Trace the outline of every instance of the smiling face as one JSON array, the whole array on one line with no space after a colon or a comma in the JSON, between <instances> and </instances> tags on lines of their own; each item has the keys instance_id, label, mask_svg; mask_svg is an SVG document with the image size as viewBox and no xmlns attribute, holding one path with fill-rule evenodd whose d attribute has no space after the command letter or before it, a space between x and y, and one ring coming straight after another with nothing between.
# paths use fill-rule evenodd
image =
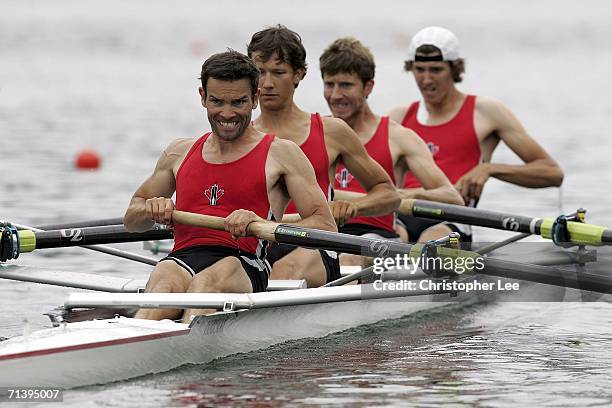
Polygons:
<instances>
[{"instance_id":1,"label":"smiling face","mask_svg":"<svg viewBox=\"0 0 612 408\"><path fill-rule=\"evenodd\" d=\"M454 87L453 75L449 63L441 61L429 62L415 61L412 66L412 70L418 87L426 103L436 104L440 103L449 93Z\"/></svg>"},{"instance_id":2,"label":"smiling face","mask_svg":"<svg viewBox=\"0 0 612 408\"><path fill-rule=\"evenodd\" d=\"M240 137L251 122L252 111L257 108L257 96L253 98L251 90L251 83L249 79L245 78L234 81L219 80L214 78L209 78L207 82L207 86L206 92L200 87L200 93L203 105L207 110L207 115L212 130L221 140L228 141L233 141Z\"/></svg>"},{"instance_id":3,"label":"smiling face","mask_svg":"<svg viewBox=\"0 0 612 408\"><path fill-rule=\"evenodd\" d=\"M260 72L259 87L261 95L259 100L262 109L277 110L287 106L293 102L293 97L295 89L304 75L304 69L300 69L294 70L288 63L280 61L275 53L268 60L264 61L259 51L255 51L252 56L254 62Z\"/></svg>"},{"instance_id":4,"label":"smiling face","mask_svg":"<svg viewBox=\"0 0 612 408\"><path fill-rule=\"evenodd\" d=\"M350 125L352 119L362 112L365 106L367 96L371 93L374 82L370 80L364 85L357 73L339 73L334 75L326 74L323 75L324 89L324 97L328 104L333 116L342 119Z\"/></svg>"}]
</instances>

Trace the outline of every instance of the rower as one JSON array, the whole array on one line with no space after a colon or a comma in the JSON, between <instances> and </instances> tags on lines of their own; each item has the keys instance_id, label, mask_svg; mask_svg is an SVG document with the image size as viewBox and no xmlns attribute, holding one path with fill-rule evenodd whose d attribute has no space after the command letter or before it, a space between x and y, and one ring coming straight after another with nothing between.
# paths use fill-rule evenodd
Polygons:
<instances>
[{"instance_id":1,"label":"rower","mask_svg":"<svg viewBox=\"0 0 612 408\"><path fill-rule=\"evenodd\" d=\"M218 231L176 224L174 228L175 241L173 251L156 265L146 286L146 292L232 292L245 293L265 291L268 282L269 268L264 258L267 242L246 236L247 227L252 222L274 217L280 219L289 200L293 200L302 219L298 224L305 227L336 231L336 226L325 198L317 184L313 168L296 144L258 131L251 124L251 111L257 108L259 70L247 56L232 50L209 57L202 66L200 94L212 131L197 139L175 139L162 153L153 173L135 192L124 218L125 227L130 231L146 231L156 222L166 224L172 223L172 215L175 205L171 197L176 190L176 209L224 217L226 231ZM182 311L173 309L140 309L135 317L149 319L176 319ZM196 315L206 313L210 310L194 309L184 311L183 321L188 322Z\"/></svg>"},{"instance_id":2,"label":"rower","mask_svg":"<svg viewBox=\"0 0 612 408\"><path fill-rule=\"evenodd\" d=\"M386 116L382 117L372 111L367 100L374 87L375 62L370 50L359 41L353 38L341 38L336 40L324 51L319 60L321 73L324 84L324 96L334 117L344 120L356 133L369 155L383 167L393 182L402 178L409 167L423 188L414 194L421 199L459 205L463 203L460 195L435 163L425 144L414 131L403 127ZM395 230L395 220L394 213L374 217L355 217L340 228L340 232L373 238L400 239ZM336 168L334 189L361 192L365 191L348 169L341 165ZM341 265L358 265L363 263L361 257L347 254L341 254Z\"/></svg>"},{"instance_id":3,"label":"rower","mask_svg":"<svg viewBox=\"0 0 612 408\"><path fill-rule=\"evenodd\" d=\"M262 132L275 133L279 137L293 141L300 146L314 167L319 186L332 200L332 182L336 166L340 161L363 186L368 195L354 201L335 201L330 204L336 222L342 227L349 219L359 216L385 215L395 210L399 203L399 197L389 177L381 166L369 157L358 137L344 121L305 112L296 105L293 98L296 89L306 73L306 52L298 34L283 26L279 25L254 33L248 47L248 55L253 58L261 74L259 86L261 90L260 103L261 114L254 122L255 127ZM323 285L340 277L339 263L337 253L330 251L318 251L286 245L273 245L267 258L273 266L271 277L275 279L305 279L310 287ZM295 207L290 205L286 212L295 213Z\"/></svg>"},{"instance_id":4,"label":"rower","mask_svg":"<svg viewBox=\"0 0 612 408\"><path fill-rule=\"evenodd\" d=\"M416 34L411 41L405 66L406 71L412 72L423 99L406 106L398 106L390 111L389 116L403 125L417 132L427 144L435 161L461 194L466 205L475 206L480 198L486 181L491 177L525 187L536 188L560 186L563 180L563 171L549 155L526 131L521 123L503 103L493 98L465 94L457 89L455 84L461 82L464 71L464 60L461 56L458 39L451 31L440 27L427 27ZM464 225L421 220L413 217L399 216L407 228L410 241L418 240L425 241L449 234L452 230L462 234L462 241L471 241L471 231ZM518 165L492 163L490 158L501 140L525 163ZM399 192L405 198L414 198L423 187L414 173L409 173L398 185L404 189Z\"/></svg>"}]
</instances>

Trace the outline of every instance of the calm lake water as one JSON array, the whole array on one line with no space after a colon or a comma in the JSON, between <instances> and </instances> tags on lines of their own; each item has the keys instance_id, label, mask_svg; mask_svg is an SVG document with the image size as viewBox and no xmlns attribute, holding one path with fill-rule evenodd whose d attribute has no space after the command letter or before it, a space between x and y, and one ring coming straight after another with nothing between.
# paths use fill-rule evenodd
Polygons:
<instances>
[{"instance_id":1,"label":"calm lake water","mask_svg":"<svg viewBox=\"0 0 612 408\"><path fill-rule=\"evenodd\" d=\"M529 190L494 180L487 184L480 207L536 216L552 216L587 206L589 222L610 225L612 196L608 119L612 114L609 77L612 66L612 8L607 1L441 1L437 3L318 1L297 4L277 1L220 3L206 2L117 1L89 2L62 0L50 2L0 0L0 218L29 225L122 216L133 191L150 174L161 150L175 137L199 136L209 128L197 94L199 69L206 56L230 47L243 52L252 32L280 22L301 33L308 52L309 72L297 91L296 100L303 109L327 113L318 66L318 56L329 43L340 36L356 36L372 49L377 61L376 86L369 103L380 113L419 97L412 77L401 70L410 36L426 25L443 25L457 33L468 65L462 90L497 97L506 103L534 136L562 166L566 175L562 189ZM174 406L284 406L438 406L609 406L612 402L609 379L612 374L612 306L608 303L506 303L451 307L317 339L292 342L261 351L125 382L65 392L64 405L73 407ZM0 283L0 336L20 335L26 320L33 329L49 326L43 313L60 304L69 289L6 281ZM62 249L22 255L19 264L145 279L151 270L147 266L80 249ZM72 166L76 152L86 147L97 149L104 161L98 172L77 172ZM505 148L499 148L493 160L515 164L519 160ZM502 238L506 235L478 228L476 238L482 241ZM139 244L124 244L117 247L145 254Z\"/></svg>"}]
</instances>

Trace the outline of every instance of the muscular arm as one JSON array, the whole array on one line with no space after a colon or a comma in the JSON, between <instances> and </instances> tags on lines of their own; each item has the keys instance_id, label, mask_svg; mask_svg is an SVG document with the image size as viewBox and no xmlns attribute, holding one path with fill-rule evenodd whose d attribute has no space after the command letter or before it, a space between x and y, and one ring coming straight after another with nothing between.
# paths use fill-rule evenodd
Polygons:
<instances>
[{"instance_id":1,"label":"muscular arm","mask_svg":"<svg viewBox=\"0 0 612 408\"><path fill-rule=\"evenodd\" d=\"M413 131L391 121L390 124L390 147L393 153L399 154L400 166L411 170L423 188L407 189L398 189L398 191L403 198L421 199L459 205L463 205L463 199L444 174L435 163L429 150L423 140Z\"/></svg>"},{"instance_id":2,"label":"muscular arm","mask_svg":"<svg viewBox=\"0 0 612 408\"><path fill-rule=\"evenodd\" d=\"M280 139L275 139L270 151L273 161L272 166L277 167L290 199L293 200L301 218L296 224L304 227L332 231L338 231L325 197L316 180L314 169L302 151L295 143Z\"/></svg>"},{"instance_id":3,"label":"muscular arm","mask_svg":"<svg viewBox=\"0 0 612 408\"><path fill-rule=\"evenodd\" d=\"M520 165L514 165L495 163L487 163L483 164L484 169L488 175L507 182L527 187L536 188L555 186L560 186L563 180L563 173L559 166L548 154L526 131L520 122L508 108L499 101L489 98L478 97L476 105L476 126L481 121L493 128L493 135L498 137L515 153L523 160L524 164Z\"/></svg>"},{"instance_id":4,"label":"muscular arm","mask_svg":"<svg viewBox=\"0 0 612 408\"><path fill-rule=\"evenodd\" d=\"M504 181L526 187L537 188L556 186L560 186L563 180L563 173L559 166L537 142L529 136L523 126L507 107L499 101L489 98L480 97L476 98L475 123L477 134L487 136L481 142L482 153L485 161L489 159L498 140L502 140L514 152L523 160L524 164L516 165L493 163L481 163L465 174L456 182L455 186L463 197L466 203L479 198L482 192L484 185L489 177L494 177Z\"/></svg>"},{"instance_id":5,"label":"muscular arm","mask_svg":"<svg viewBox=\"0 0 612 408\"><path fill-rule=\"evenodd\" d=\"M400 202L400 198L392 184L391 180L382 167L368 155L365 149L355 133L344 121L333 118L325 118L324 122L326 142L329 148L339 153L338 157L349 171L367 191L367 195L354 201L356 208L356 216L370 216L385 215L396 210Z\"/></svg>"},{"instance_id":6,"label":"muscular arm","mask_svg":"<svg viewBox=\"0 0 612 408\"><path fill-rule=\"evenodd\" d=\"M148 230L153 226L154 222L150 216L147 216L145 204L148 198L160 197L171 198L175 190L175 179L173 169L178 160L182 158L184 151L185 139L180 139L171 143L162 153L157 163L153 173L136 191L133 196L124 216L123 221L127 230L133 232L139 232Z\"/></svg>"}]
</instances>

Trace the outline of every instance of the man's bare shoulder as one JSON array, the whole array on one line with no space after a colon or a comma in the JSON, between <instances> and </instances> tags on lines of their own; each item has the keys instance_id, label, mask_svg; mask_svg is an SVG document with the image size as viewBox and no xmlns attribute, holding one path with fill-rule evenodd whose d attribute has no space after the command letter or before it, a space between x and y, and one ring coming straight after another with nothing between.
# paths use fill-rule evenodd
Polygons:
<instances>
[{"instance_id":1,"label":"man's bare shoulder","mask_svg":"<svg viewBox=\"0 0 612 408\"><path fill-rule=\"evenodd\" d=\"M363 146L357 135L354 131L344 120L331 117L325 117L323 123L325 140L328 153L334 154L333 155L330 162L334 162L339 155L343 156L350 155L359 154L359 150L361 150L365 153Z\"/></svg>"},{"instance_id":2,"label":"man's bare shoulder","mask_svg":"<svg viewBox=\"0 0 612 408\"><path fill-rule=\"evenodd\" d=\"M482 114L487 117L496 116L505 112L509 112L509 108L500 100L496 98L485 96L477 96L475 102L475 108L478 113Z\"/></svg>"},{"instance_id":3,"label":"man's bare shoulder","mask_svg":"<svg viewBox=\"0 0 612 408\"><path fill-rule=\"evenodd\" d=\"M193 145L197 140L196 138L178 138L173 140L168 144L164 150L164 153L168 156L175 156L182 157Z\"/></svg>"},{"instance_id":4,"label":"man's bare shoulder","mask_svg":"<svg viewBox=\"0 0 612 408\"><path fill-rule=\"evenodd\" d=\"M291 140L283 139L279 137L275 137L270 146L269 155L271 158L283 168L287 169L293 164L295 164L295 159L299 160L300 156L304 155L299 146Z\"/></svg>"},{"instance_id":5,"label":"man's bare shoulder","mask_svg":"<svg viewBox=\"0 0 612 408\"><path fill-rule=\"evenodd\" d=\"M421 137L413 130L405 127L393 120L389 120L389 137L391 142L398 146L404 146L424 143Z\"/></svg>"},{"instance_id":6,"label":"man's bare shoulder","mask_svg":"<svg viewBox=\"0 0 612 408\"><path fill-rule=\"evenodd\" d=\"M322 117L322 120L325 136L334 139L343 136L348 133L352 133L352 129L348 126L344 120L338 118L330 117Z\"/></svg>"},{"instance_id":7,"label":"man's bare shoulder","mask_svg":"<svg viewBox=\"0 0 612 408\"><path fill-rule=\"evenodd\" d=\"M410 106L404 105L393 107L387 114L392 120L399 123L402 122L406 113Z\"/></svg>"},{"instance_id":8,"label":"man's bare shoulder","mask_svg":"<svg viewBox=\"0 0 612 408\"><path fill-rule=\"evenodd\" d=\"M157 169L165 169L169 170L176 167L196 141L198 139L192 138L178 138L170 142L163 151L157 163Z\"/></svg>"},{"instance_id":9,"label":"man's bare shoulder","mask_svg":"<svg viewBox=\"0 0 612 408\"><path fill-rule=\"evenodd\" d=\"M405 127L400 124L392 119L389 119L389 133L390 137L395 138L401 137L410 139L415 138L420 138L418 134L414 130Z\"/></svg>"},{"instance_id":10,"label":"man's bare shoulder","mask_svg":"<svg viewBox=\"0 0 612 408\"><path fill-rule=\"evenodd\" d=\"M282 157L282 155L293 155L301 151L300 147L294 142L290 140L279 137L275 137L270 146L270 153L277 157Z\"/></svg>"}]
</instances>

